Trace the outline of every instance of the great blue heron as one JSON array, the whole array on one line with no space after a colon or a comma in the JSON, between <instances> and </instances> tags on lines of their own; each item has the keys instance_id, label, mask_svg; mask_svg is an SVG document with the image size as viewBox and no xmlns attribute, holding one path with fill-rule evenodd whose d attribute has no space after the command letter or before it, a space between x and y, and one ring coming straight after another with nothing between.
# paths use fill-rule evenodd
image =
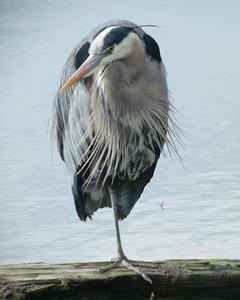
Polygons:
<instances>
[{"instance_id":1,"label":"great blue heron","mask_svg":"<svg viewBox=\"0 0 240 300\"><path fill-rule=\"evenodd\" d=\"M159 157L164 145L176 151L172 136L177 133L171 118L171 107L169 99L165 71L158 45L152 37L143 31L141 27L128 21L122 20L114 20L103 24L92 30L77 46L70 55L66 63L61 77L60 86L54 105L53 120L53 135L56 141L59 153L64 161L73 180L72 187L73 196L77 213L81 220L91 219L94 212L99 208L112 207L114 215L117 244L117 257L115 262L100 270L104 272L121 264L130 269L142 275L145 280L152 282L136 265L125 256L121 243L118 220L126 218L141 195L146 185L152 177Z\"/></svg>"}]
</instances>

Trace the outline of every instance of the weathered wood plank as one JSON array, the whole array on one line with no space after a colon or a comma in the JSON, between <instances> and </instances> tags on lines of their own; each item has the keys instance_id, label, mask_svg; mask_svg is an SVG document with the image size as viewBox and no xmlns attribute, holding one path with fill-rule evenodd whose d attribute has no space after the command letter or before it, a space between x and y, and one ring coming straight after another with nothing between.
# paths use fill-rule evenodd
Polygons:
<instances>
[{"instance_id":1,"label":"weathered wood plank","mask_svg":"<svg viewBox=\"0 0 240 300\"><path fill-rule=\"evenodd\" d=\"M141 268L153 281L152 285L146 282L138 275L130 271L123 268L119 268L105 273L99 273L97 269L107 264L106 262L88 263L48 264L43 263L0 265L0 298L3 299L101 299L123 299L123 294L125 299L149 299L150 295L162 296L178 295L174 299L185 299L186 295L191 296L191 299L197 299L199 293L207 295L205 299L216 299L207 297L223 296L232 299L240 299L240 260L174 260L170 261L148 262L139 262ZM163 299L172 299L174 298L160 298Z\"/></svg>"}]
</instances>

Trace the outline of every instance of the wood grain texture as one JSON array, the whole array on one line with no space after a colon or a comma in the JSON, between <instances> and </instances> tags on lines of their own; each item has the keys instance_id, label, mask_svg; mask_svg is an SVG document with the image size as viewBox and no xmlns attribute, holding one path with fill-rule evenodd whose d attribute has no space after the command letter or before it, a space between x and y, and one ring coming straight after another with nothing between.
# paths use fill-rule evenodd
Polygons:
<instances>
[{"instance_id":1,"label":"wood grain texture","mask_svg":"<svg viewBox=\"0 0 240 300\"><path fill-rule=\"evenodd\" d=\"M157 298L160 294L161 299L240 299L240 260L173 260L169 261L147 262L137 262L142 270L153 280L153 286L146 282L138 275L130 271L123 268L116 269L103 274L98 272L99 268L108 264L107 262L52 264L41 263L0 265L0 299L76 299L80 300L97 299L158 299L153 296L154 294ZM199 298L200 294L206 296L203 298ZM167 298L171 296L175 298Z\"/></svg>"}]
</instances>

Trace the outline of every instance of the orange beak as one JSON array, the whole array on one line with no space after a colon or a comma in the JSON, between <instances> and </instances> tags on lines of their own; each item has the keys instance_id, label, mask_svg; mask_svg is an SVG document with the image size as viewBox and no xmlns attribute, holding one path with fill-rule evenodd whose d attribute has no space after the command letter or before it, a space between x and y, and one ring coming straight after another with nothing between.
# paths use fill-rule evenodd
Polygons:
<instances>
[{"instance_id":1,"label":"orange beak","mask_svg":"<svg viewBox=\"0 0 240 300\"><path fill-rule=\"evenodd\" d=\"M75 83L88 76L92 74L94 69L98 66L100 62L103 57L100 55L90 55L87 59L73 74L64 84L59 91L62 92L70 87Z\"/></svg>"}]
</instances>

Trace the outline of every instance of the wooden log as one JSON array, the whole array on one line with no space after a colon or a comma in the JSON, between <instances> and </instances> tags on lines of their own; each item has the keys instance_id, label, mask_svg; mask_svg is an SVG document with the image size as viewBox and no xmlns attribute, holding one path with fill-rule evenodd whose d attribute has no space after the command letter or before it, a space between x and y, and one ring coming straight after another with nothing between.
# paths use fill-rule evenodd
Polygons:
<instances>
[{"instance_id":1,"label":"wooden log","mask_svg":"<svg viewBox=\"0 0 240 300\"><path fill-rule=\"evenodd\" d=\"M0 265L0 299L76 299L80 300L113 299L158 299L158 295L163 299L240 299L240 260L172 260L170 261L146 262L138 262L141 268L153 281L152 285L145 281L138 275L130 271L123 268L118 268L105 273L99 273L98 269L108 262L86 263L50 264L43 263ZM198 298L198 295L205 295L204 298Z\"/></svg>"}]
</instances>

